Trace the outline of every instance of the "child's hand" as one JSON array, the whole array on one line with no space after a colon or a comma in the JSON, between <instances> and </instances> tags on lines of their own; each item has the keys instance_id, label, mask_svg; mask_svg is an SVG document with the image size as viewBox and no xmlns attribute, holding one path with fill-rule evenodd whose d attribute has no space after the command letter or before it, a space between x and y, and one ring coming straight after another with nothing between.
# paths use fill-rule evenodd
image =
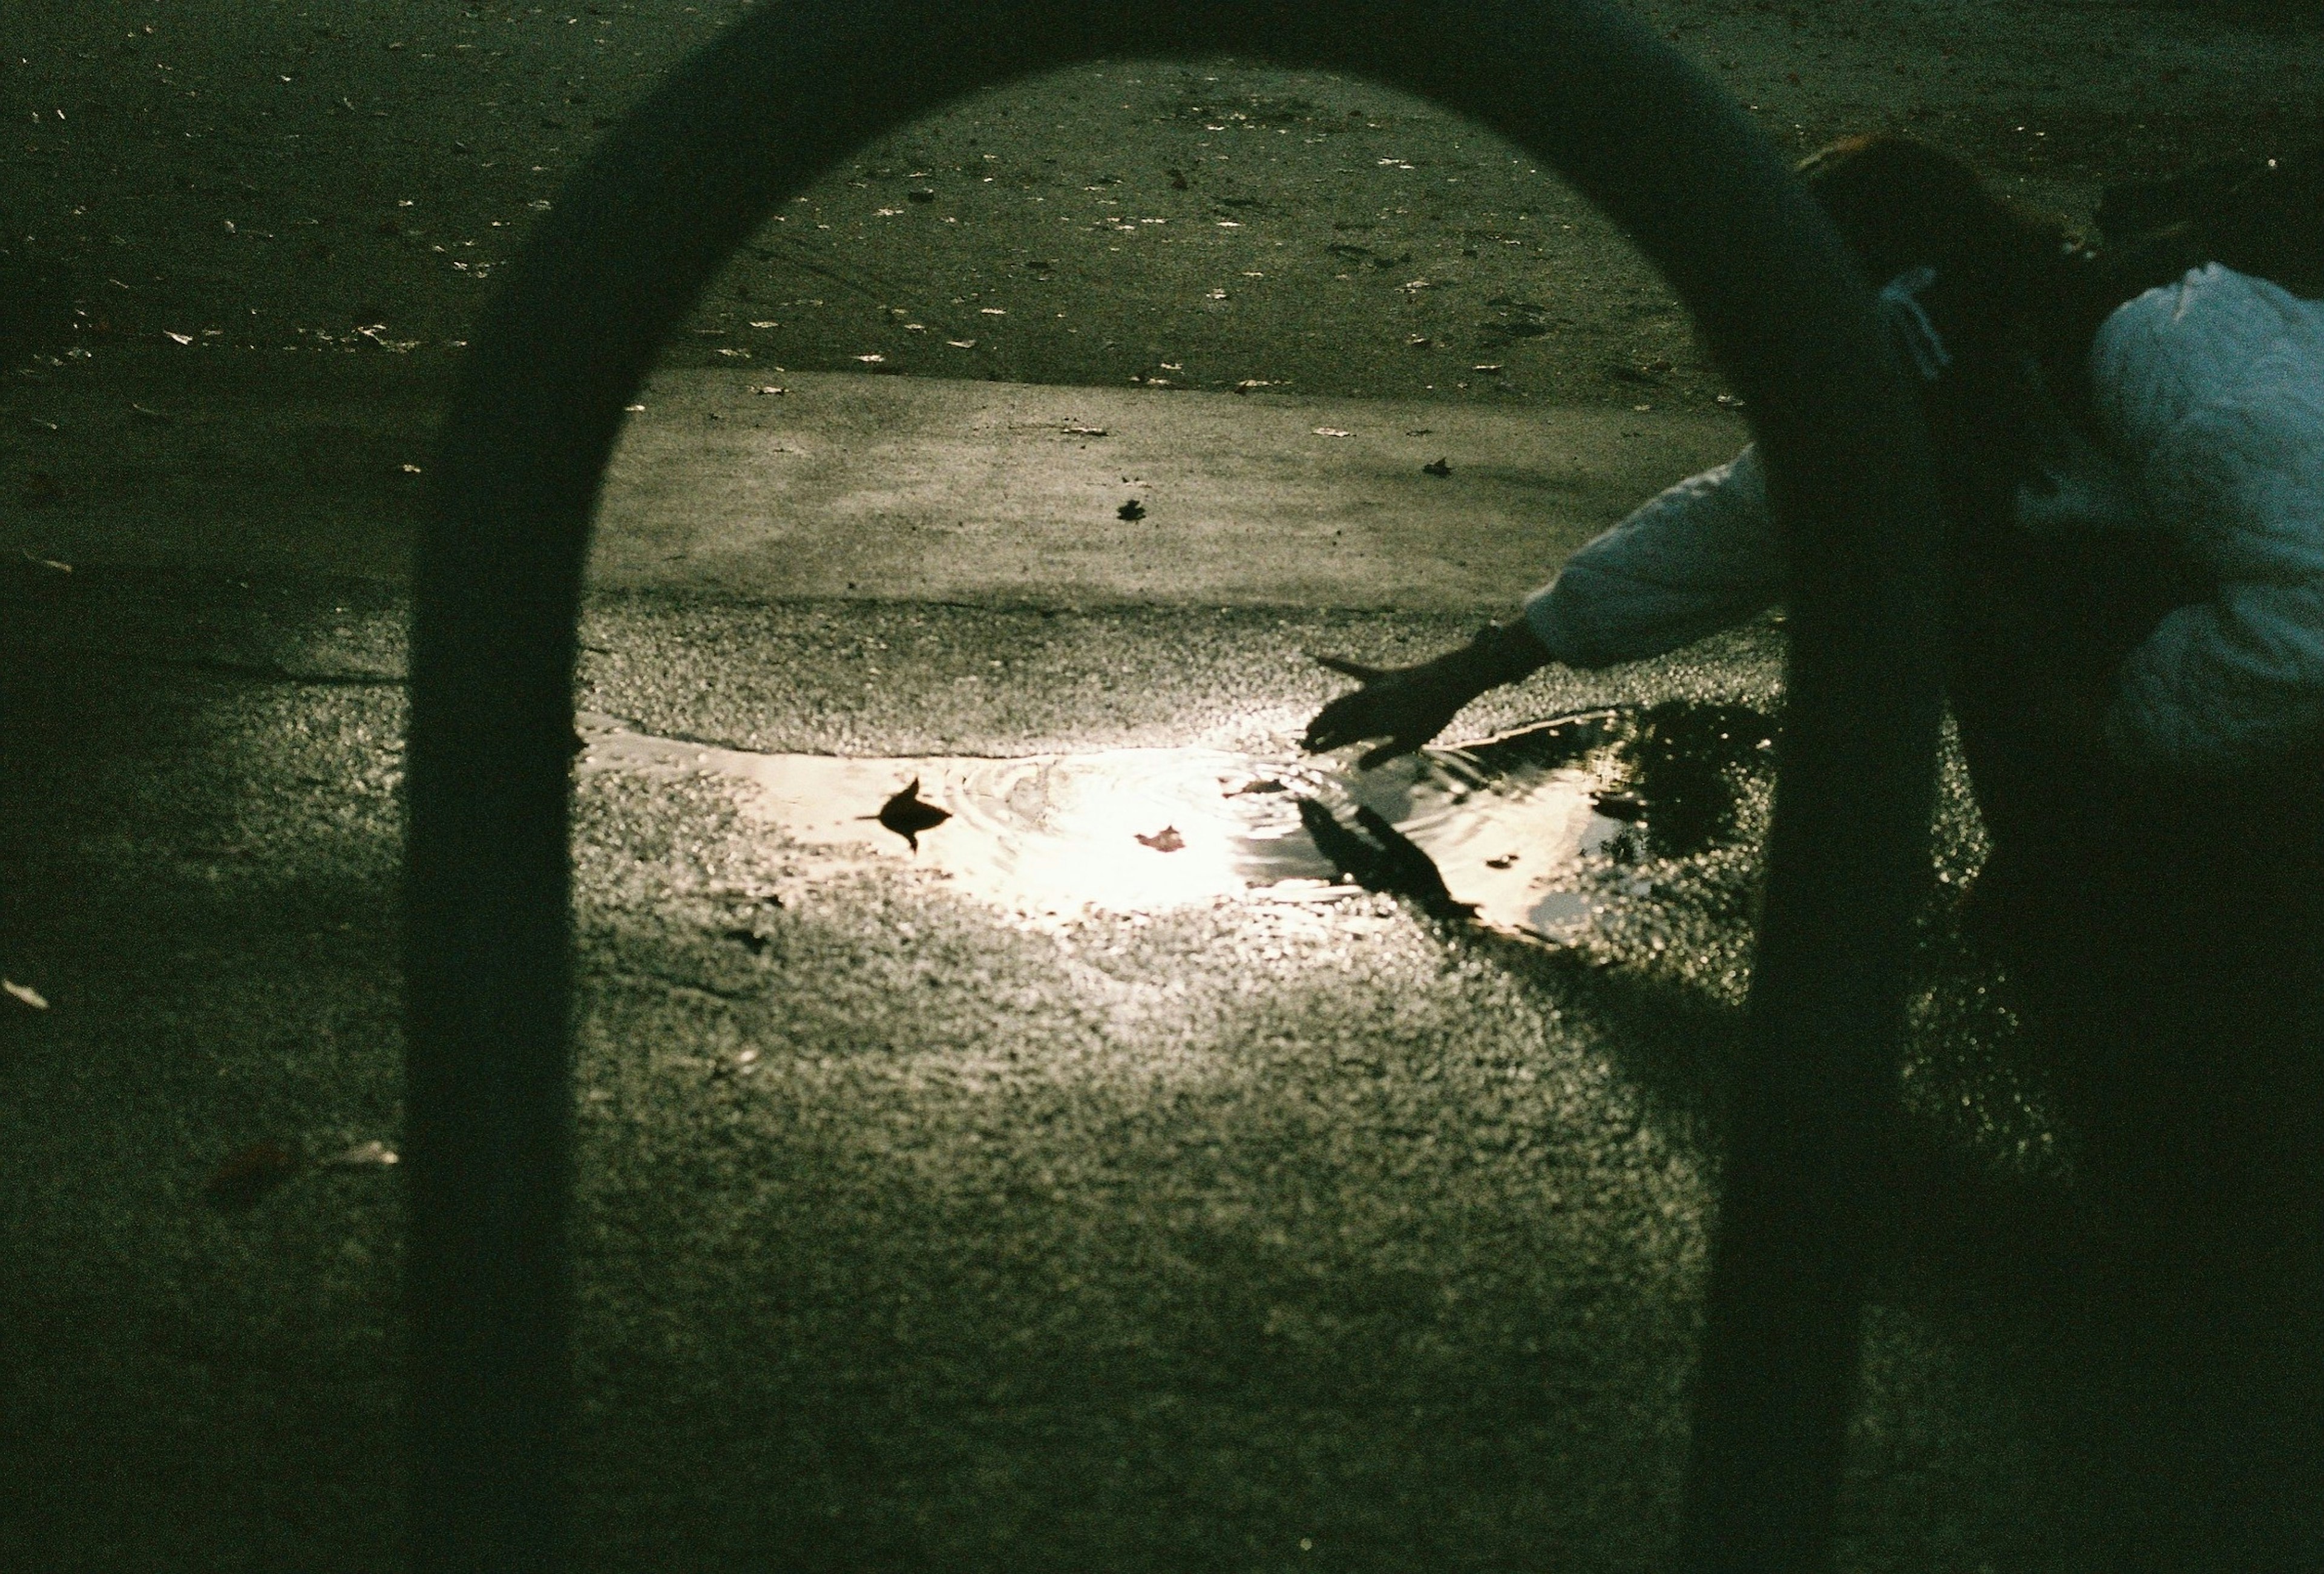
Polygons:
<instances>
[{"instance_id":1,"label":"child's hand","mask_svg":"<svg viewBox=\"0 0 2324 1574\"><path fill-rule=\"evenodd\" d=\"M1365 752L1358 760L1359 769L1370 769L1390 759L1416 750L1435 737L1468 703L1492 685L1481 679L1464 649L1409 667L1379 668L1332 657L1314 657L1322 666L1358 680L1364 686L1330 701L1309 723L1302 744L1309 752L1321 752L1369 739L1384 738L1387 741Z\"/></svg>"}]
</instances>

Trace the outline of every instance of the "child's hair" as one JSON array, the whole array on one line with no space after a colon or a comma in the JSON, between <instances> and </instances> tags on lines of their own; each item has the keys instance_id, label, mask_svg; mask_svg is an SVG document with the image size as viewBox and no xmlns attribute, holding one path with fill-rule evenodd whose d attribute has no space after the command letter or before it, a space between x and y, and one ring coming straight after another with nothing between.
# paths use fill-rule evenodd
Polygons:
<instances>
[{"instance_id":1,"label":"child's hair","mask_svg":"<svg viewBox=\"0 0 2324 1574\"><path fill-rule=\"evenodd\" d=\"M1941 275L1970 281L2004 300L2021 293L2052 270L2070 240L2063 225L1991 193L1969 163L1923 142L1894 133L1849 137L1810 155L1796 169L1875 284L1916 265L1932 266Z\"/></svg>"},{"instance_id":2,"label":"child's hair","mask_svg":"<svg viewBox=\"0 0 2324 1574\"><path fill-rule=\"evenodd\" d=\"M2036 461L2031 437L2055 411L2088 423L2090 405L2086 361L2097 327L2123 297L2064 224L1991 193L1967 161L1908 136L1881 133L1849 138L1808 157L1797 170L1875 287L1914 268L1932 268L1936 279L1918 298L1950 354L1950 364L1923 394L1949 511L1957 526L1999 529L2007 525L2017 483L2031 474Z\"/></svg>"}]
</instances>

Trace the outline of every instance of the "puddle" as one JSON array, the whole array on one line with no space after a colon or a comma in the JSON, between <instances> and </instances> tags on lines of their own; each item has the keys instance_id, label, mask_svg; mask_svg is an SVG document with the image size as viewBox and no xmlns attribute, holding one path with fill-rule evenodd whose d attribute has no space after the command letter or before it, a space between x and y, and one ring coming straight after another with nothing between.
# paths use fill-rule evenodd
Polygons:
<instances>
[{"instance_id":1,"label":"puddle","mask_svg":"<svg viewBox=\"0 0 2324 1574\"><path fill-rule=\"evenodd\" d=\"M1593 876L1648 853L1686 854L1732 833L1736 771L1767 769L1768 720L1739 706L1667 705L1580 713L1454 749L1434 749L1362 774L1310 759L1281 759L1198 748L1106 750L1022 758L851 758L753 753L651 736L609 717L583 714L581 771L709 776L734 782L744 815L779 830L800 851L804 875L883 864L926 867L973 895L1028 917L1063 917L1091 910L1146 911L1231 897L1328 902L1370 885L1462 908L1499 928L1559 939L1590 917ZM917 850L878 820L882 805L916 780L920 800L949 816L916 829Z\"/></svg>"}]
</instances>

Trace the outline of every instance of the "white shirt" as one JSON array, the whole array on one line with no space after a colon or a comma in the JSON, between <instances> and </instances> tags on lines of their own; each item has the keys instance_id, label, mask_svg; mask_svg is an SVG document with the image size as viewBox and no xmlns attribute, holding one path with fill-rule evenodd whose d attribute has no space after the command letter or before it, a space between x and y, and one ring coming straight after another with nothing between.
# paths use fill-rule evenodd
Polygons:
<instances>
[{"instance_id":1,"label":"white shirt","mask_svg":"<svg viewBox=\"0 0 2324 1574\"><path fill-rule=\"evenodd\" d=\"M2089 359L2103 446L2089 445L2061 421L2041 446L2045 485L2019 490L2017 520L2027 530L2111 529L2166 531L2218 586L2212 600L2172 611L2122 665L2107 724L2110 744L2126 764L2212 774L2263 764L2324 737L2324 302L2304 300L2267 281L2213 263L2118 307L2096 333ZM1576 553L1524 609L1530 628L1558 661L1586 667L1654 656L1750 617L1781 598L1787 575L1755 446L1733 461L1671 487Z\"/></svg>"}]
</instances>

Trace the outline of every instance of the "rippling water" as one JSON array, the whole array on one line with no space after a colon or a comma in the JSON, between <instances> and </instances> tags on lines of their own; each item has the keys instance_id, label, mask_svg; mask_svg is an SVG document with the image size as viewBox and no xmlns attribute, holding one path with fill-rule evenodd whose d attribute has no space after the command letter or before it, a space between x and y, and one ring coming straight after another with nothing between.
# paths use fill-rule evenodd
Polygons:
<instances>
[{"instance_id":1,"label":"rippling water","mask_svg":"<svg viewBox=\"0 0 2324 1574\"><path fill-rule=\"evenodd\" d=\"M1279 759L1198 748L1106 750L1012 759L937 757L883 759L754 753L654 737L605 716L582 716L583 770L706 775L734 781L744 814L772 827L825 868L915 862L943 874L965 892L1029 916L1062 916L1086 910L1143 911L1239 895L1274 900L1329 900L1360 888L1348 875L1395 889L1416 847L1453 899L1495 926L1555 938L1588 918L1591 868L1630 858L1646 840L1682 852L1725 833L1729 770L1758 766L1768 737L1765 719L1733 707L1665 707L1585 712L1457 749L1431 750L1363 773L1313 759ZM883 802L910 782L950 819L918 833L917 851L876 819ZM1303 798L1327 811L1326 851L1301 822ZM1376 879L1366 860L1386 837Z\"/></svg>"}]
</instances>

